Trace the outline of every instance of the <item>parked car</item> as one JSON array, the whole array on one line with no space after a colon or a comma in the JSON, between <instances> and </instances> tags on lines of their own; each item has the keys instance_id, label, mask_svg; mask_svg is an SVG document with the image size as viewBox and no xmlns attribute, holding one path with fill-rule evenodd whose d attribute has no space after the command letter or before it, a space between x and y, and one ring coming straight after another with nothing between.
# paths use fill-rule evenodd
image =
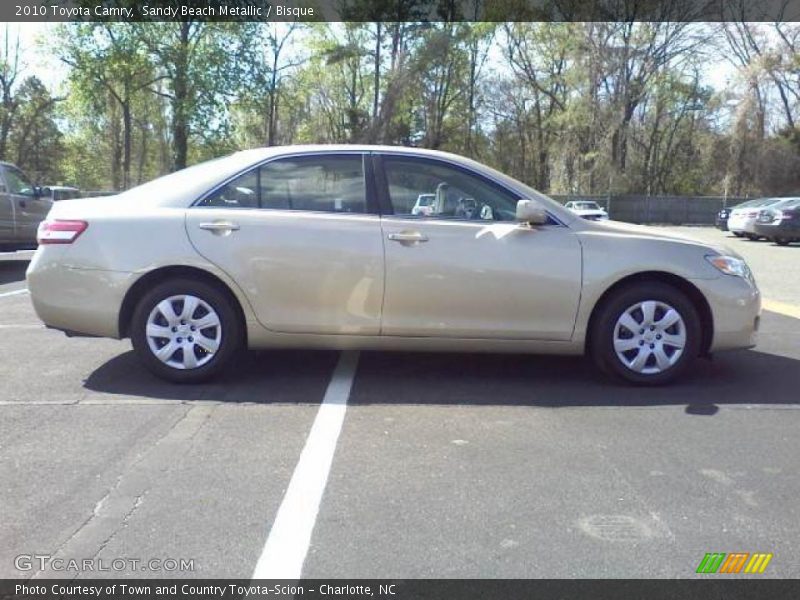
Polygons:
<instances>
[{"instance_id":1,"label":"parked car","mask_svg":"<svg viewBox=\"0 0 800 600\"><path fill-rule=\"evenodd\" d=\"M31 180L15 165L0 161L0 244L15 247L25 247L35 245L38 225L45 218L53 203L51 198L45 194L40 186L35 186Z\"/></svg>"},{"instance_id":2,"label":"parked car","mask_svg":"<svg viewBox=\"0 0 800 600\"><path fill-rule=\"evenodd\" d=\"M761 209L768 207L781 201L781 198L763 198L746 202L735 207L732 211L728 219L728 229L738 237L744 236L754 241L760 238L755 232L755 222Z\"/></svg>"},{"instance_id":3,"label":"parked car","mask_svg":"<svg viewBox=\"0 0 800 600\"><path fill-rule=\"evenodd\" d=\"M730 250L637 225L585 220L528 186L477 162L447 153L411 148L342 145L281 147L248 150L173 173L108 199L85 199L57 202L39 231L39 245L26 274L35 311L47 326L75 335L130 338L141 361L158 376L177 382L201 381L219 373L244 346L425 351L516 352L591 355L603 371L637 384L662 384L681 376L698 357L716 351L754 346L761 297L745 261ZM410 209L419 195L434 193L441 213L412 216ZM458 199L472 199L478 208L468 216L457 216Z\"/></svg>"},{"instance_id":4,"label":"parked car","mask_svg":"<svg viewBox=\"0 0 800 600\"><path fill-rule=\"evenodd\" d=\"M609 216L605 209L600 206L597 202L591 201L570 201L565 204L565 207L581 217L590 220L607 220Z\"/></svg>"},{"instance_id":5,"label":"parked car","mask_svg":"<svg viewBox=\"0 0 800 600\"><path fill-rule=\"evenodd\" d=\"M81 198L81 191L77 188L69 186L51 185L47 185L42 188L43 192L43 195L48 196L54 201L69 199Z\"/></svg>"},{"instance_id":6,"label":"parked car","mask_svg":"<svg viewBox=\"0 0 800 600\"><path fill-rule=\"evenodd\" d=\"M728 220L731 212L734 209L726 207L721 209L716 216L716 220L715 224L718 229L722 231L728 231Z\"/></svg>"},{"instance_id":7,"label":"parked car","mask_svg":"<svg viewBox=\"0 0 800 600\"><path fill-rule=\"evenodd\" d=\"M411 214L414 215L428 215L433 212L434 204L436 198L436 194L420 194L418 197L416 202L412 209Z\"/></svg>"},{"instance_id":8,"label":"parked car","mask_svg":"<svg viewBox=\"0 0 800 600\"><path fill-rule=\"evenodd\" d=\"M780 245L787 245L791 243L800 241L800 198L790 198L761 211L755 225L756 234Z\"/></svg>"}]
</instances>

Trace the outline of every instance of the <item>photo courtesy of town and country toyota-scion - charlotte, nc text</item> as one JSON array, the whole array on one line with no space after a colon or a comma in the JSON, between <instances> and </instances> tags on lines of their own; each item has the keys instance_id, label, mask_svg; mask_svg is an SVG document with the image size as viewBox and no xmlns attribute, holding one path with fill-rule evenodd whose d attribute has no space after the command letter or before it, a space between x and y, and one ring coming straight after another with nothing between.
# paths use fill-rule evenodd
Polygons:
<instances>
[{"instance_id":1,"label":"photo courtesy of town and country toyota-scion - charlotte, nc text","mask_svg":"<svg viewBox=\"0 0 800 600\"><path fill-rule=\"evenodd\" d=\"M145 4L134 7L111 7L98 4L93 7L29 5L17 5L15 15L19 17L50 17L58 19L109 18L118 18L131 19L135 18L174 19L193 17L198 18L260 18L264 19L277 18L310 18L315 16L314 7L297 7L278 4L262 6L247 5L241 6L229 6L225 4L191 5L152 6Z\"/></svg>"},{"instance_id":2,"label":"photo courtesy of town and country toyota-scion - charlotte, nc text","mask_svg":"<svg viewBox=\"0 0 800 600\"><path fill-rule=\"evenodd\" d=\"M321 596L374 597L390 597L396 595L398 586L392 583L379 584L375 586L360 584L330 584L322 583L313 586L284 583L271 583L267 585L253 583L249 585L233 584L216 585L196 584L177 584L155 585L143 582L129 584L119 583L99 585L63 584L15 584L15 594L20 595L32 596L52 594L58 597L69 596L75 597L132 596L137 597L153 595L155 597L170 596L234 598L238 599L253 596L301 596L305 594L317 594Z\"/></svg>"}]
</instances>

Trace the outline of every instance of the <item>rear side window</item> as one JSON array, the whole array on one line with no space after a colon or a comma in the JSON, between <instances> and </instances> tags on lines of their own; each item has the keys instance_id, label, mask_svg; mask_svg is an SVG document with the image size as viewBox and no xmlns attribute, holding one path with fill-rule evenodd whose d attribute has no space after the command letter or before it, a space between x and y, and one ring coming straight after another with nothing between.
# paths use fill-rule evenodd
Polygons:
<instances>
[{"instance_id":1,"label":"rear side window","mask_svg":"<svg viewBox=\"0 0 800 600\"><path fill-rule=\"evenodd\" d=\"M366 213L366 188L362 155L322 155L278 159L256 168L238 177L217 190L202 201L201 206L256 208L349 213Z\"/></svg>"}]
</instances>

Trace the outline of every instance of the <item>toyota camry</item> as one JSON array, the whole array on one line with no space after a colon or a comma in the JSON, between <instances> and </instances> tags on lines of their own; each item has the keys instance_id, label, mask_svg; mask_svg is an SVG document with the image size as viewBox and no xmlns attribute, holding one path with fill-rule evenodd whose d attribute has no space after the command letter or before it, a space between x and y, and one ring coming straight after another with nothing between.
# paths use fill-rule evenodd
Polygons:
<instances>
[{"instance_id":1,"label":"toyota camry","mask_svg":"<svg viewBox=\"0 0 800 600\"><path fill-rule=\"evenodd\" d=\"M477 162L451 154L418 149L370 146L295 146L246 150L170 174L110 198L56 202L37 233L39 246L26 274L34 308L45 325L72 335L129 338L142 363L158 376L177 382L197 382L218 374L245 347L588 354L605 373L639 384L663 384L685 373L696 359L717 351L754 346L761 299L748 265L732 251L640 226L585 220L526 185ZM422 197L427 198L425 211L414 210Z\"/></svg>"}]
</instances>

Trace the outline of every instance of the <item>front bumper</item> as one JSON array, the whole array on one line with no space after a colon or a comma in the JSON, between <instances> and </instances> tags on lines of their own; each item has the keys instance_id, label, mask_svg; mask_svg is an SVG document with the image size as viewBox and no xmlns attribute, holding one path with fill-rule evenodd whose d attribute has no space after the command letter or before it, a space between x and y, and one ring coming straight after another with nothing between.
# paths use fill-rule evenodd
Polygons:
<instances>
[{"instance_id":1,"label":"front bumper","mask_svg":"<svg viewBox=\"0 0 800 600\"><path fill-rule=\"evenodd\" d=\"M735 276L724 275L715 279L692 280L693 284L703 293L709 303L712 315L714 331L710 347L711 352L731 349L750 348L756 345L758 324L761 308L761 295L754 281Z\"/></svg>"},{"instance_id":2,"label":"front bumper","mask_svg":"<svg viewBox=\"0 0 800 600\"><path fill-rule=\"evenodd\" d=\"M137 277L135 273L90 269L81 269L66 267L58 260L64 248L55 246L41 246L36 252L27 271L27 282L35 312L47 327L61 330L71 334L119 338L119 315L124 297Z\"/></svg>"}]
</instances>

